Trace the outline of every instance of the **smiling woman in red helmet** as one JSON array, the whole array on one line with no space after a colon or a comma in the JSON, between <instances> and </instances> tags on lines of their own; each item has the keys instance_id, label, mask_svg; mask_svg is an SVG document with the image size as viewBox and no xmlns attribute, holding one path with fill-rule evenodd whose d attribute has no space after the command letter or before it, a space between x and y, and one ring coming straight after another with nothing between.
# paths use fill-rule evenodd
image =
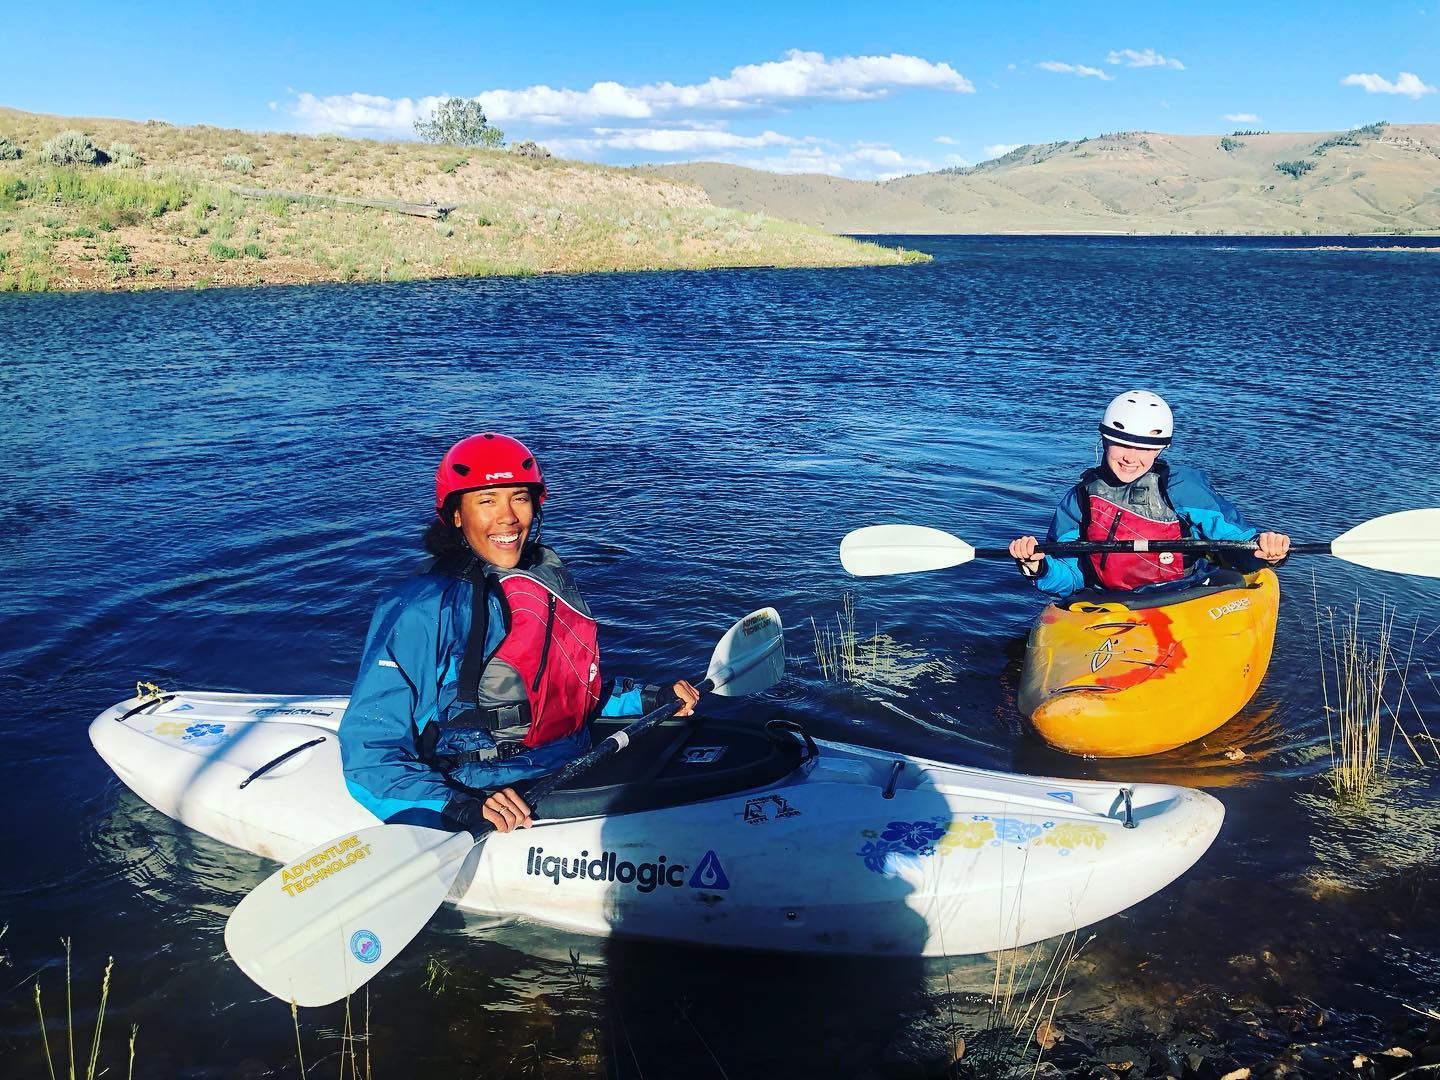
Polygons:
<instances>
[{"instance_id":1,"label":"smiling woman in red helmet","mask_svg":"<svg viewBox=\"0 0 1440 1080\"><path fill-rule=\"evenodd\" d=\"M1258 541L1257 558L1273 563L1283 560L1290 547L1289 536L1273 532L1257 533L1230 502L1217 493L1200 471L1158 460L1163 450L1171 444L1174 424L1171 409L1157 394L1132 389L1111 400L1098 427L1105 447L1100 465L1087 471L1062 499L1051 522L1046 542L1085 540L1176 540L1184 538ZM1206 558L1190 560L1173 553L1113 554L1089 556L1078 560L1037 555L1035 536L1023 536L1008 546L1024 575L1049 594L1062 598L1083 587L1107 590L1130 590L1196 583L1218 572Z\"/></svg>"},{"instance_id":2,"label":"smiling woman in red helmet","mask_svg":"<svg viewBox=\"0 0 1440 1080\"><path fill-rule=\"evenodd\" d=\"M683 680L667 692L621 680L602 684L595 621L559 556L538 541L540 511L547 494L536 457L517 439L484 432L457 442L443 457L435 477L435 516L423 539L434 561L381 600L373 617L358 677L338 735L350 794L382 820L474 830L483 818L502 832L530 824L529 808L510 785L551 772L589 748L588 721L597 716L639 715L672 694L684 703L679 715L690 715L699 694Z\"/></svg>"}]
</instances>

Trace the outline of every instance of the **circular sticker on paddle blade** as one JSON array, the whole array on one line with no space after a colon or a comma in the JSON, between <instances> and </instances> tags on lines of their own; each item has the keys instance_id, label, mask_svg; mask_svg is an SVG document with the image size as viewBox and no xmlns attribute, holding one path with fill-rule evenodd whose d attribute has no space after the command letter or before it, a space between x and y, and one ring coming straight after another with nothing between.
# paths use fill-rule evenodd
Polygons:
<instances>
[{"instance_id":1,"label":"circular sticker on paddle blade","mask_svg":"<svg viewBox=\"0 0 1440 1080\"><path fill-rule=\"evenodd\" d=\"M350 939L350 950L358 961L368 964L374 963L381 957L381 946L379 938L372 932L364 929L355 932Z\"/></svg>"}]
</instances>

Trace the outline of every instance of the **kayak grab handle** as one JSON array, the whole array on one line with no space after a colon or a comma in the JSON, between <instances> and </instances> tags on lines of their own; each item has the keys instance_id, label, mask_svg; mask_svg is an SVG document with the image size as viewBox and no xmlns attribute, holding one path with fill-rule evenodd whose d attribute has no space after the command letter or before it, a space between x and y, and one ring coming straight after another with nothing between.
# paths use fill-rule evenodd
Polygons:
<instances>
[{"instance_id":1,"label":"kayak grab handle","mask_svg":"<svg viewBox=\"0 0 1440 1080\"><path fill-rule=\"evenodd\" d=\"M1133 829L1137 827L1133 816L1132 793L1130 787L1122 787L1118 790L1123 801L1124 815L1124 827L1127 829Z\"/></svg>"},{"instance_id":2,"label":"kayak grab handle","mask_svg":"<svg viewBox=\"0 0 1440 1080\"><path fill-rule=\"evenodd\" d=\"M255 770L238 785L238 790L243 790L253 781L263 776L294 756L327 740L325 736L320 736L289 749Z\"/></svg>"},{"instance_id":3,"label":"kayak grab handle","mask_svg":"<svg viewBox=\"0 0 1440 1080\"><path fill-rule=\"evenodd\" d=\"M793 721L781 719L773 719L766 722L765 731L772 741L779 743L788 743L790 735L803 740L804 754L799 764L803 765L819 757L820 751L814 739L802 725Z\"/></svg>"},{"instance_id":4,"label":"kayak grab handle","mask_svg":"<svg viewBox=\"0 0 1440 1080\"><path fill-rule=\"evenodd\" d=\"M891 800L894 796L897 783L901 773L905 767L905 762L901 760L897 760L893 764L887 784L882 793L882 798Z\"/></svg>"}]
</instances>

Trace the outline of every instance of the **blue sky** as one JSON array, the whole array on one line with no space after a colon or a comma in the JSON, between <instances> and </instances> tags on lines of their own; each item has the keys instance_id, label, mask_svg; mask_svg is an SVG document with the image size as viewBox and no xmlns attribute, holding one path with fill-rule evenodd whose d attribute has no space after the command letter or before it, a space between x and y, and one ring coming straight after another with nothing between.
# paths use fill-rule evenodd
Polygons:
<instances>
[{"instance_id":1,"label":"blue sky","mask_svg":"<svg viewBox=\"0 0 1440 1080\"><path fill-rule=\"evenodd\" d=\"M54 13L30 3L7 13L8 60L0 79L0 104L38 112L401 138L439 95L477 96L510 139L532 138L566 156L619 164L706 159L786 171L823 171L856 178L875 178L980 161L1015 145L1135 129L1184 133L1334 130L1378 120L1440 122L1440 0L1403 3L890 3L577 3L505 5L276 4L102 3L77 0Z\"/></svg>"}]
</instances>

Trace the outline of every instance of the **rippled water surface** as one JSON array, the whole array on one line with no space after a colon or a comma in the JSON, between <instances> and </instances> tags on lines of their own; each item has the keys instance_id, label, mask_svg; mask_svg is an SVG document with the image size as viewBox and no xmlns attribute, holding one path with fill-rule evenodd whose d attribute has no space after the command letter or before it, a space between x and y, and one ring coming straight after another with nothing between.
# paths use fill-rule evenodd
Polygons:
<instances>
[{"instance_id":1,"label":"rippled water surface","mask_svg":"<svg viewBox=\"0 0 1440 1080\"><path fill-rule=\"evenodd\" d=\"M487 427L517 434L538 451L552 484L545 525L600 616L608 669L654 679L691 672L734 616L771 603L786 617L792 673L765 705L804 720L818 734L1017 772L1175 781L1213 789L1229 813L1216 847L1175 886L1096 928L1068 1005L1092 1022L1159 1029L1199 990L1376 1013L1433 996L1440 955L1433 877L1440 846L1435 747L1399 750L1382 800L1363 814L1337 814L1323 784L1327 758L1313 607L1392 604L1411 663L1404 727L1439 732L1440 583L1367 571L1325 558L1291 560L1271 673L1249 708L1214 736L1156 759L1092 763L1049 752L1024 733L1013 705L1023 641L1041 600L1004 564L906 578L849 580L835 558L841 534L881 520L933 524L985 545L1044 528L1056 498L1094 458L1096 414L1113 393L1137 384L1162 392L1178 411L1174 459L1199 466L1258 523L1321 540L1380 513L1439 503L1440 253L1297 251L1271 241L909 238L936 261L899 270L718 272L116 295L1 297L0 682L8 723L5 780L13 811L0 854L0 1072L40 1071L30 976L62 1000L61 936L71 937L86 1026L106 956L115 956L105 1054L118 1068L132 1022L149 1075L293 1075L297 1070L289 1010L262 997L223 957L223 917L270 867L175 825L128 793L90 749L86 723L145 677L173 687L345 694L375 598L415 564L436 460L454 438ZM626 1076L878 1073L938 988L989 978L983 964L906 964L753 956L489 928L448 913L375 983L370 1000L376 1075L562 1075L578 1069ZM873 675L852 687L819 678L810 621L832 621L848 591L862 632L881 641ZM343 1016L335 1009L306 1017L307 1063L335 1069Z\"/></svg>"}]
</instances>

